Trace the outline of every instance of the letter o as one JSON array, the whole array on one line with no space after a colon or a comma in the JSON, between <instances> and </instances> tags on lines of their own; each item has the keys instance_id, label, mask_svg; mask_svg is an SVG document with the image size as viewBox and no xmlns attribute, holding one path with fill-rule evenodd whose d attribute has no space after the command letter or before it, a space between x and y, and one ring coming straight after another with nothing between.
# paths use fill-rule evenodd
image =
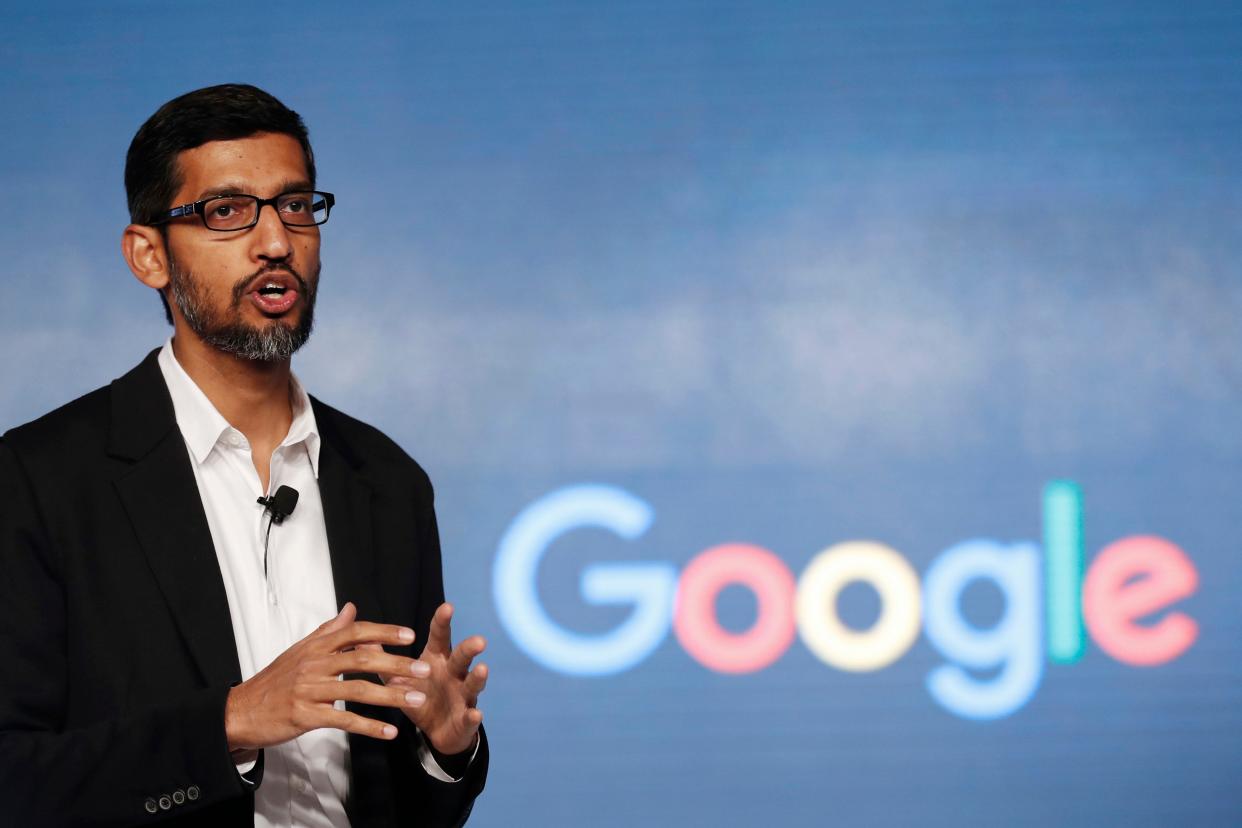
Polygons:
<instances>
[{"instance_id":1,"label":"letter o","mask_svg":"<svg viewBox=\"0 0 1242 828\"><path fill-rule=\"evenodd\" d=\"M796 586L792 574L782 560L766 549L748 544L725 544L708 549L694 558L683 571L678 589L673 624L676 637L690 655L709 669L724 673L749 673L765 668L779 658L791 644L795 634L792 601ZM744 633L732 633L719 625L714 602L725 587L734 584L749 588L757 597L758 609L756 622Z\"/></svg>"},{"instance_id":2,"label":"letter o","mask_svg":"<svg viewBox=\"0 0 1242 828\"><path fill-rule=\"evenodd\" d=\"M877 670L890 664L906 652L918 637L921 617L919 577L906 559L886 545L865 541L851 541L829 547L815 556L802 574L796 594L795 609L798 631L806 646L821 660L840 669L857 672ZM872 584L881 598L880 618L866 631L853 630L841 621L836 610L837 597L844 587L855 580Z\"/></svg>"}]
</instances>

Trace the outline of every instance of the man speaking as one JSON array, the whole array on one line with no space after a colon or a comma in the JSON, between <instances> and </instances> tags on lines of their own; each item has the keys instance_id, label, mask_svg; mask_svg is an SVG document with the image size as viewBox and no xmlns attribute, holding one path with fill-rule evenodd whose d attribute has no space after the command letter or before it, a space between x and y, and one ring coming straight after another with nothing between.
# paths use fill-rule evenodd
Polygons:
<instances>
[{"instance_id":1,"label":"man speaking","mask_svg":"<svg viewBox=\"0 0 1242 828\"><path fill-rule=\"evenodd\" d=\"M321 227L330 217L336 198L318 187L307 131L299 115L252 85L223 85L191 92L164 105L139 129L128 151L125 176L131 223L123 232L122 252L135 277L161 295L174 336L122 378L2 437L0 455L0 822L13 825L378 826L456 825L464 822L485 780L488 752L477 701L487 679L480 636L452 645L431 484L421 468L384 434L310 397L291 372L290 357L309 337L320 272Z\"/></svg>"}]
</instances>

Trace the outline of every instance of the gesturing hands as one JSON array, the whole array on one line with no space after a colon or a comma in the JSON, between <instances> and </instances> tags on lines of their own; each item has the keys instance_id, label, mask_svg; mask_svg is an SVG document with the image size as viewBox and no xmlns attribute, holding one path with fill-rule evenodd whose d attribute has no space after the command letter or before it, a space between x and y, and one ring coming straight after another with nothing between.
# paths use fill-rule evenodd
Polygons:
<instances>
[{"instance_id":1,"label":"gesturing hands","mask_svg":"<svg viewBox=\"0 0 1242 828\"><path fill-rule=\"evenodd\" d=\"M263 670L230 690L225 711L225 730L230 750L240 754L285 742L315 728L330 727L382 739L396 738L396 726L335 708L334 701L341 700L401 708L437 750L448 755L461 752L472 746L483 717L475 704L487 681L487 667L481 664L471 669L471 662L486 646L481 636L470 637L455 649L451 648L451 606L443 603L433 616L428 641L420 661L384 652L383 645L409 645L414 639L413 631L404 627L357 621L355 605L348 602L338 615L289 648ZM374 673L382 677L383 685L361 679L339 680L344 673Z\"/></svg>"}]
</instances>

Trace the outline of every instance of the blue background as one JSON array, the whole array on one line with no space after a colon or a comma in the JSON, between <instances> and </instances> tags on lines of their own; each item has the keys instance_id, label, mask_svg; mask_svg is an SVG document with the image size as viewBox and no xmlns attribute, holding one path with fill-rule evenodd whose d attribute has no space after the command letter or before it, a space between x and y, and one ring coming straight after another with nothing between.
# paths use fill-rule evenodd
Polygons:
<instances>
[{"instance_id":1,"label":"blue background","mask_svg":"<svg viewBox=\"0 0 1242 828\"><path fill-rule=\"evenodd\" d=\"M472 825L1221 825L1242 823L1242 631L1237 514L1242 471L1242 196L1242 13L1235 4L1183 2L575 3L132 3L6 3L0 19L0 167L5 197L0 233L0 425L13 426L121 374L168 335L157 299L131 278L120 256L123 155L136 128L165 99L212 82L252 81L302 113L311 128L322 184L340 203L325 231L318 332L294 366L314 394L382 427L425 465L436 482L449 594L459 604L458 630L487 634L493 677L484 702L495 756ZM611 560L686 562L708 546L739 540L771 548L797 573L828 544L864 537L892 544L922 573L941 551L964 538L1040 539L1040 489L1051 478L1074 478L1085 490L1087 557L1122 535L1158 533L1184 548L1200 572L1199 592L1177 606L1200 622L1200 637L1183 657L1155 669L1123 666L1092 645L1075 666L1049 665L1034 700L1011 716L985 724L956 717L931 700L922 681L943 660L923 638L896 664L874 673L845 673L818 662L800 642L764 672L724 677L699 666L670 636L649 660L613 678L570 678L543 669L520 652L500 624L489 590L497 542L516 514L546 492L586 480L625 487L655 508L654 528L634 544L591 530L566 537L548 553L539 583L549 614L582 633L609 630L626 612L585 605L576 581L584 563ZM754 602L738 587L720 596L721 620L740 631L754 618ZM864 626L879 605L861 585L842 595L842 615ZM1000 597L981 585L963 608L983 627L1001 613Z\"/></svg>"}]
</instances>

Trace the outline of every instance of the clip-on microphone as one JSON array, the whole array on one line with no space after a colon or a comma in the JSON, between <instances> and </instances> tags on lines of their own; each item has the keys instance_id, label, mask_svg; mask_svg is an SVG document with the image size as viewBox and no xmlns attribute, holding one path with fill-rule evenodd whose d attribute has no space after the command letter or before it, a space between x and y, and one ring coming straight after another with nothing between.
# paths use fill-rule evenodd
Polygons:
<instances>
[{"instance_id":1,"label":"clip-on microphone","mask_svg":"<svg viewBox=\"0 0 1242 828\"><path fill-rule=\"evenodd\" d=\"M267 562L268 558L268 546L272 525L279 524L294 511L299 497L299 491L287 485L281 485L271 497L260 497L256 500L271 516L265 537L264 558L264 573L266 578L268 570Z\"/></svg>"},{"instance_id":2,"label":"clip-on microphone","mask_svg":"<svg viewBox=\"0 0 1242 828\"><path fill-rule=\"evenodd\" d=\"M286 485L281 485L271 497L261 497L256 501L266 509L271 515L272 523L281 524L285 518L292 514L296 506L300 493L295 489Z\"/></svg>"}]
</instances>

